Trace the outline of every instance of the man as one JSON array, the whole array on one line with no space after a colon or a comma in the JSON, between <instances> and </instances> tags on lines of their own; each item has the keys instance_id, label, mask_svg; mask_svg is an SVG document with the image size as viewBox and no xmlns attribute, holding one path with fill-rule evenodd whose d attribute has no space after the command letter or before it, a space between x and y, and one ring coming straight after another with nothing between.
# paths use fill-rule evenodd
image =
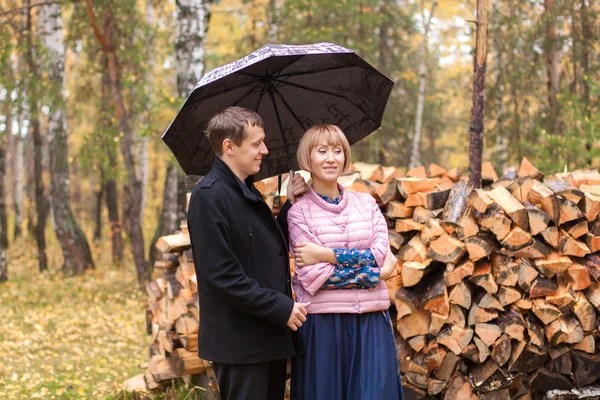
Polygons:
<instances>
[{"instance_id":1,"label":"man","mask_svg":"<svg viewBox=\"0 0 600 400\"><path fill-rule=\"evenodd\" d=\"M238 107L230 107L215 115L209 122L206 133L210 144L216 155L212 170L194 188L189 204L188 221L198 285L201 318L198 336L198 353L200 358L211 360L218 380L222 399L280 400L284 398L287 359L296 353L292 334L305 320L307 303L295 303L291 294L288 248L285 234L252 182L252 176L260 170L262 159L268 152L264 140L264 125L261 117L252 111ZM292 203L296 196L307 192L308 188L302 177L297 173L292 184L288 184L288 198ZM279 216L285 220L288 207L284 206Z\"/></svg>"}]
</instances>

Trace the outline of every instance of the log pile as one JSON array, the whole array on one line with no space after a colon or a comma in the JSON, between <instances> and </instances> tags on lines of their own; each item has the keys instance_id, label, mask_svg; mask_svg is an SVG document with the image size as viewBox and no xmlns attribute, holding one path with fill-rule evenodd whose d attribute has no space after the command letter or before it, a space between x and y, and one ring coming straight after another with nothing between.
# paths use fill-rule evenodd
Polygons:
<instances>
[{"instance_id":1,"label":"log pile","mask_svg":"<svg viewBox=\"0 0 600 400\"><path fill-rule=\"evenodd\" d=\"M161 237L156 244L162 255L162 259L155 262L152 282L147 285L148 305L146 312L146 322L147 333L152 336L149 348L150 361L144 365L147 371L143 374L143 381L140 377L132 378L144 388L151 390L163 386L175 378L181 378L191 382L194 376L194 383L199 383L212 393L208 398L218 398L218 388L210 362L199 358L197 354L197 336L200 319L196 278L187 226L182 222L181 231L174 234Z\"/></svg>"},{"instance_id":2,"label":"log pile","mask_svg":"<svg viewBox=\"0 0 600 400\"><path fill-rule=\"evenodd\" d=\"M528 398L552 389L569 389L589 384L600 378L600 356L596 343L600 302L600 174L596 170L557 174L545 177L525 158L516 175L498 178L489 162L483 168L484 189L475 189L456 170L448 171L434 164L408 171L404 177L396 171L386 179L384 169L378 166L370 171L371 179L359 179L350 187L373 194L382 207L390 228L390 244L398 259L395 276L388 280L388 288L396 310L397 345L406 398L442 397L448 399L492 398L497 399Z\"/></svg>"}]
</instances>

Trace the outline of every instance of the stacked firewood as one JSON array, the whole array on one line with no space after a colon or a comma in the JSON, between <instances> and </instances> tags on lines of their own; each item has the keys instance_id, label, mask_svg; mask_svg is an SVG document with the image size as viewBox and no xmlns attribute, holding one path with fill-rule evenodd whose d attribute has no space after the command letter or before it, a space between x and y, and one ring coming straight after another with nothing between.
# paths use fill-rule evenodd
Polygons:
<instances>
[{"instance_id":1,"label":"stacked firewood","mask_svg":"<svg viewBox=\"0 0 600 400\"><path fill-rule=\"evenodd\" d=\"M151 335L151 343L149 347L150 361L143 366L147 368L142 380L140 376L133 379L146 389L155 389L176 378L183 378L191 381L192 376L202 376L206 379L200 379L209 390L215 392L213 397L217 398L218 390L210 362L200 359L197 354L197 336L200 319L196 278L191 249L189 234L184 221L180 231L174 234L161 237L156 244L162 255L162 259L155 262L152 282L147 285L148 300L147 317L147 333Z\"/></svg>"},{"instance_id":2,"label":"stacked firewood","mask_svg":"<svg viewBox=\"0 0 600 400\"><path fill-rule=\"evenodd\" d=\"M405 178L395 171L386 179L385 169L376 166L369 179L357 179L351 187L372 194L382 206L390 227L390 243L398 259L395 276L388 280L388 288L396 309L399 359L406 395L412 398L432 396L454 399L485 398L527 398L536 392L584 386L600 378L600 354L596 349L597 313L600 302L600 175L596 170L557 174L544 179L540 171L524 159L518 171L499 179L488 162L483 167L484 189L475 189L454 170L448 171L434 164L408 171Z\"/></svg>"}]
</instances>

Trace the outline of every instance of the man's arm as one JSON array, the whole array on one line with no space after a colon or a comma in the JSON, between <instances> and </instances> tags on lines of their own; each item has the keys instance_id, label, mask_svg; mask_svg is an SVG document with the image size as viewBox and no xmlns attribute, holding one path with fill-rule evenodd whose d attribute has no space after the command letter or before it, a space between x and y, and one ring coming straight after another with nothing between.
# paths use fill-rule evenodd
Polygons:
<instances>
[{"instance_id":1,"label":"man's arm","mask_svg":"<svg viewBox=\"0 0 600 400\"><path fill-rule=\"evenodd\" d=\"M261 319L276 326L283 327L287 324L294 307L294 301L282 293L261 287L257 281L247 276L239 260L232 250L231 245L230 227L228 222L227 211L223 202L223 197L213 188L202 188L191 198L188 216L188 225L198 274L233 307L244 313Z\"/></svg>"}]
</instances>

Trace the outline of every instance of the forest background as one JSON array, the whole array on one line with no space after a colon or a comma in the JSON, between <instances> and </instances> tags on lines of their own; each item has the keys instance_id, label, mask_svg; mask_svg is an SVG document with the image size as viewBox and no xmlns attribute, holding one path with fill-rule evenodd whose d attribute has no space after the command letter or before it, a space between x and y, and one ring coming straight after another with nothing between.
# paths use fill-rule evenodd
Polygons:
<instances>
[{"instance_id":1,"label":"forest background","mask_svg":"<svg viewBox=\"0 0 600 400\"><path fill-rule=\"evenodd\" d=\"M0 281L5 281L0 309L9 322L0 329L0 355L13 353L15 363L31 361L31 350L21 352L23 342L14 340L16 328L27 338L31 331L42 335L66 322L65 331L87 332L90 326L61 318L60 313L73 307L73 297L78 297L105 348L106 364L112 361L110 349L122 352L122 362L143 350L143 290L150 277L154 256L153 243L162 235L174 232L185 217L185 192L190 191L198 177L186 177L160 138L204 71L235 60L267 43L300 44L327 41L349 47L396 82L380 130L353 146L353 160L405 168L433 162L447 168L459 167L467 173L475 39L476 1L434 0L188 0L184 1L88 0L0 0L0 265ZM491 161L499 175L526 156L545 173L600 167L600 2L596 0L490 0L485 111L484 161ZM23 375L0 366L0 386L7 382L31 396L47 384L40 383L23 390ZM91 376L87 386L70 383L52 385L53 395L85 396L94 392ZM123 328L115 314L127 321L128 340L104 340ZM40 306L56 317L56 325L30 311ZM56 363L68 378L74 363ZM97 311L105 317L92 316L90 309L99 304L111 310ZM103 376L102 382L117 382L116 375ZM134 362L123 369L129 374ZM74 332L73 342L82 339Z\"/></svg>"}]
</instances>

